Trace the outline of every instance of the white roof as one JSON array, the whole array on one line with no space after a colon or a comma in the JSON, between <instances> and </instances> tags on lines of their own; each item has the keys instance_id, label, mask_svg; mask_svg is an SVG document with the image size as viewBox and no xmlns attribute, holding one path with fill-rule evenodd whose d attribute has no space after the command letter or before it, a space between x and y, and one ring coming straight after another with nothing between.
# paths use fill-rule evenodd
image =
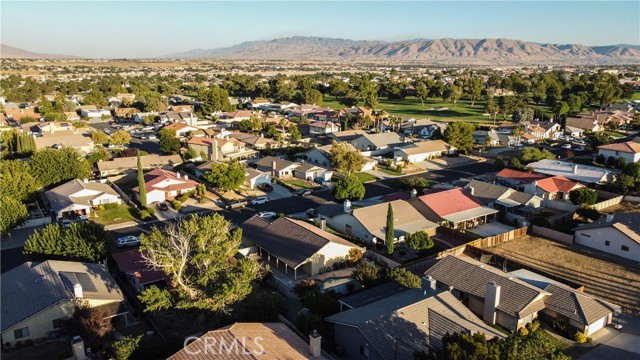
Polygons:
<instances>
[{"instance_id":1,"label":"white roof","mask_svg":"<svg viewBox=\"0 0 640 360\"><path fill-rule=\"evenodd\" d=\"M602 183L611 182L614 176L617 172L604 168L579 164L574 164L563 161L544 159L527 165L527 167L533 168L535 172L542 174L554 176L563 176L571 180L586 183Z\"/></svg>"}]
</instances>

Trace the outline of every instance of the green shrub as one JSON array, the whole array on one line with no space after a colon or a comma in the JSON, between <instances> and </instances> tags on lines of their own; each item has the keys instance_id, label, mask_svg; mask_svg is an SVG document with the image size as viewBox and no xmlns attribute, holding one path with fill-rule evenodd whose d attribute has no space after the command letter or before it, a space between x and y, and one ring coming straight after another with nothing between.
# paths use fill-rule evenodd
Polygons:
<instances>
[{"instance_id":1,"label":"green shrub","mask_svg":"<svg viewBox=\"0 0 640 360\"><path fill-rule=\"evenodd\" d=\"M529 332L532 333L534 332L539 328L540 324L538 321L534 321L532 322L527 324L526 327Z\"/></svg>"},{"instance_id":2,"label":"green shrub","mask_svg":"<svg viewBox=\"0 0 640 360\"><path fill-rule=\"evenodd\" d=\"M593 338L591 337L587 337L586 340L586 342L591 344L593 342Z\"/></svg>"},{"instance_id":3,"label":"green shrub","mask_svg":"<svg viewBox=\"0 0 640 360\"><path fill-rule=\"evenodd\" d=\"M587 208L581 207L576 210L576 214L581 217L584 218L588 219L592 221L596 221L600 219L602 215L598 210L591 208Z\"/></svg>"},{"instance_id":4,"label":"green shrub","mask_svg":"<svg viewBox=\"0 0 640 360\"><path fill-rule=\"evenodd\" d=\"M105 206L103 205L99 205L96 209L99 211L103 211L105 210Z\"/></svg>"},{"instance_id":5,"label":"green shrub","mask_svg":"<svg viewBox=\"0 0 640 360\"><path fill-rule=\"evenodd\" d=\"M119 206L119 204L115 203L108 203L103 205L104 209L113 209Z\"/></svg>"},{"instance_id":6,"label":"green shrub","mask_svg":"<svg viewBox=\"0 0 640 360\"><path fill-rule=\"evenodd\" d=\"M172 200L171 203L172 207L177 211L179 211L181 208L181 202L177 200Z\"/></svg>"},{"instance_id":7,"label":"green shrub","mask_svg":"<svg viewBox=\"0 0 640 360\"><path fill-rule=\"evenodd\" d=\"M177 196L176 199L177 200L182 203L183 202L185 202L188 198L189 200L190 194L188 193L184 193Z\"/></svg>"},{"instance_id":8,"label":"green shrub","mask_svg":"<svg viewBox=\"0 0 640 360\"><path fill-rule=\"evenodd\" d=\"M577 331L574 333L573 340L581 344L586 342L587 340L587 338L584 333L580 331Z\"/></svg>"},{"instance_id":9,"label":"green shrub","mask_svg":"<svg viewBox=\"0 0 640 360\"><path fill-rule=\"evenodd\" d=\"M518 334L521 336L527 336L529 333L528 329L526 327L522 327L518 329Z\"/></svg>"},{"instance_id":10,"label":"green shrub","mask_svg":"<svg viewBox=\"0 0 640 360\"><path fill-rule=\"evenodd\" d=\"M152 216L147 210L143 210L139 212L139 216L142 221L146 221L151 219L152 217Z\"/></svg>"},{"instance_id":11,"label":"green shrub","mask_svg":"<svg viewBox=\"0 0 640 360\"><path fill-rule=\"evenodd\" d=\"M154 216L155 214L155 209L151 206L147 207L146 206L146 210L150 215Z\"/></svg>"}]
</instances>

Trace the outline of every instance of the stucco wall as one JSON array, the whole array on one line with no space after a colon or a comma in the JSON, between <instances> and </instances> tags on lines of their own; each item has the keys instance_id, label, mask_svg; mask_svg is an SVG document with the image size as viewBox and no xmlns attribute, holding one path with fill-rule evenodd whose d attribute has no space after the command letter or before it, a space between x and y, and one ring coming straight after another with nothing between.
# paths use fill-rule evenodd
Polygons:
<instances>
[{"instance_id":1,"label":"stucco wall","mask_svg":"<svg viewBox=\"0 0 640 360\"><path fill-rule=\"evenodd\" d=\"M617 230L611 227L602 228L583 230L576 230L573 242L586 246L605 252L620 256L635 261L640 261L640 245L629 238ZM629 247L629 251L622 251L621 248L622 245ZM609 246L606 245L605 241L609 241Z\"/></svg>"}]
</instances>

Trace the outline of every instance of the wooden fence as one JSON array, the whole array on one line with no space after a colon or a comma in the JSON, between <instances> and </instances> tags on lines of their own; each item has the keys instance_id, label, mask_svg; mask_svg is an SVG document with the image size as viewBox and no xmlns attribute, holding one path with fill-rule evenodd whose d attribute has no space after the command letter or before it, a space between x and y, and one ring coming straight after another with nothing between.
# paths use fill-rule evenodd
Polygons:
<instances>
[{"instance_id":1,"label":"wooden fence","mask_svg":"<svg viewBox=\"0 0 640 360\"><path fill-rule=\"evenodd\" d=\"M473 240L465 244L452 248L443 251L437 254L437 258L440 258L446 255L458 255L462 254L467 246L471 246L479 248L484 248L493 246L519 238L526 235L528 227L521 227L523 228L518 228L505 233L493 236Z\"/></svg>"},{"instance_id":2,"label":"wooden fence","mask_svg":"<svg viewBox=\"0 0 640 360\"><path fill-rule=\"evenodd\" d=\"M532 226L532 234L539 236L562 243L568 245L572 245L573 241L573 236L569 234L563 233L549 228L533 225Z\"/></svg>"}]
</instances>

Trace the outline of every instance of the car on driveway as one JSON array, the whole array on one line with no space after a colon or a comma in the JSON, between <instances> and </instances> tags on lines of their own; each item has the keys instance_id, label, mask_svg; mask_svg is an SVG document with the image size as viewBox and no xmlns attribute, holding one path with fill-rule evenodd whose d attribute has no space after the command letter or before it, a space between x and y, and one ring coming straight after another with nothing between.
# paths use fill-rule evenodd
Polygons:
<instances>
[{"instance_id":1,"label":"car on driveway","mask_svg":"<svg viewBox=\"0 0 640 360\"><path fill-rule=\"evenodd\" d=\"M267 197L259 197L252 200L251 199L251 204L253 205L264 204L268 202L269 200L269 198Z\"/></svg>"},{"instance_id":2,"label":"car on driveway","mask_svg":"<svg viewBox=\"0 0 640 360\"><path fill-rule=\"evenodd\" d=\"M264 219L269 219L274 218L278 215L274 212L268 211L263 211L259 213L258 212L257 216Z\"/></svg>"},{"instance_id":3,"label":"car on driveway","mask_svg":"<svg viewBox=\"0 0 640 360\"><path fill-rule=\"evenodd\" d=\"M121 237L117 239L116 246L119 248L129 247L136 246L140 245L140 238L135 236L124 236L126 237Z\"/></svg>"},{"instance_id":4,"label":"car on driveway","mask_svg":"<svg viewBox=\"0 0 640 360\"><path fill-rule=\"evenodd\" d=\"M262 183L257 185L258 189L263 190L261 191L269 192L273 191L273 186L270 184L266 183Z\"/></svg>"},{"instance_id":5,"label":"car on driveway","mask_svg":"<svg viewBox=\"0 0 640 360\"><path fill-rule=\"evenodd\" d=\"M298 196L302 197L310 195L313 192L309 189L301 189L297 191L296 190L295 195Z\"/></svg>"},{"instance_id":6,"label":"car on driveway","mask_svg":"<svg viewBox=\"0 0 640 360\"><path fill-rule=\"evenodd\" d=\"M226 205L225 204L225 208L229 210L237 208L243 208L248 204L247 201L235 199L237 200L234 200L228 201Z\"/></svg>"},{"instance_id":7,"label":"car on driveway","mask_svg":"<svg viewBox=\"0 0 640 360\"><path fill-rule=\"evenodd\" d=\"M168 209L168 204L167 206L166 202L161 202L157 204L158 209L162 211L167 211Z\"/></svg>"}]
</instances>

